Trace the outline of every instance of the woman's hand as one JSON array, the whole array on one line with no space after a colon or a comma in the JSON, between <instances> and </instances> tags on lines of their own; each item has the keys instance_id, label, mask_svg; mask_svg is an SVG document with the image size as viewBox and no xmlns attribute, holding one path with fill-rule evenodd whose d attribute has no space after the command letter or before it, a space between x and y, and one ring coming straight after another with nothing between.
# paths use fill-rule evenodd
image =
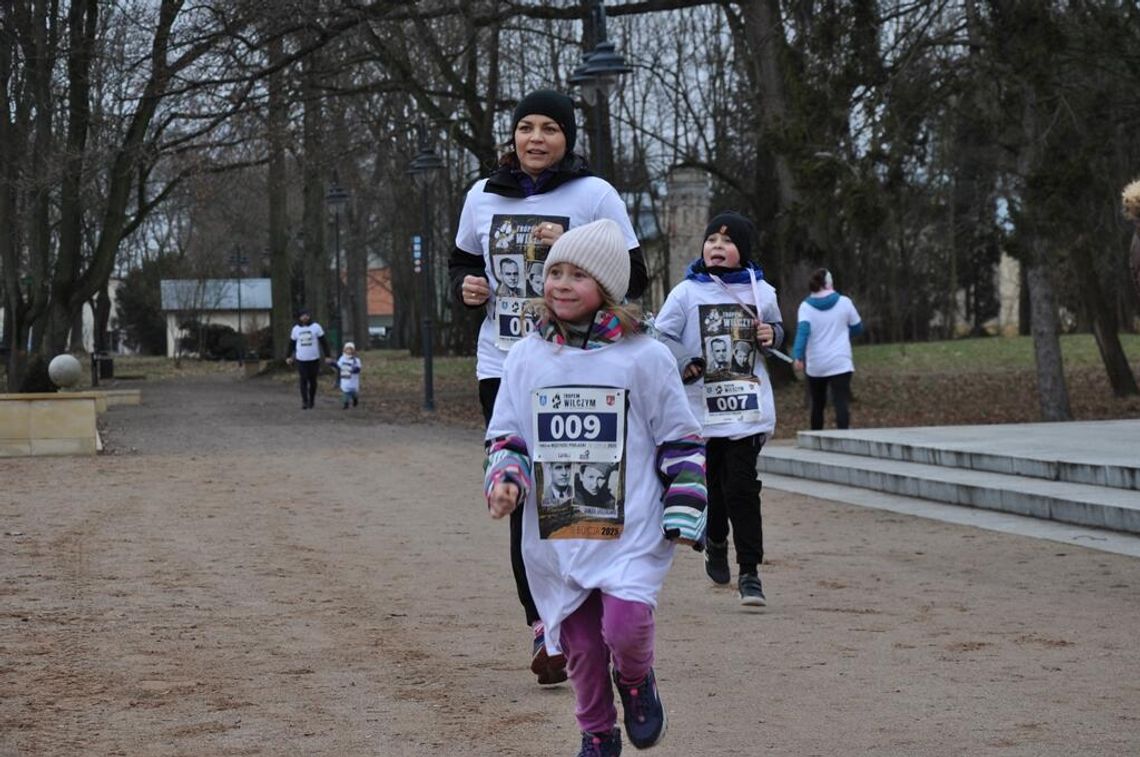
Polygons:
<instances>
[{"instance_id":1,"label":"woman's hand","mask_svg":"<svg viewBox=\"0 0 1140 757\"><path fill-rule=\"evenodd\" d=\"M682 374L682 378L685 382L697 379L703 374L703 366L699 363L695 362L691 362L684 367Z\"/></svg>"},{"instance_id":2,"label":"woman's hand","mask_svg":"<svg viewBox=\"0 0 1140 757\"><path fill-rule=\"evenodd\" d=\"M799 359L794 361L794 369L798 371L803 372L805 367L804 361Z\"/></svg>"},{"instance_id":3,"label":"woman's hand","mask_svg":"<svg viewBox=\"0 0 1140 757\"><path fill-rule=\"evenodd\" d=\"M561 224L550 222L542 222L533 229L532 234L536 242L545 245L552 245L565 231Z\"/></svg>"},{"instance_id":4,"label":"woman's hand","mask_svg":"<svg viewBox=\"0 0 1140 757\"><path fill-rule=\"evenodd\" d=\"M461 290L462 300L465 305L472 307L478 306L483 304L490 298L490 289L488 280L478 276L469 275L464 277Z\"/></svg>"},{"instance_id":5,"label":"woman's hand","mask_svg":"<svg viewBox=\"0 0 1140 757\"><path fill-rule=\"evenodd\" d=\"M488 501L489 511L493 519L499 519L511 513L516 508L520 491L518 485L501 480L492 487Z\"/></svg>"}]
</instances>

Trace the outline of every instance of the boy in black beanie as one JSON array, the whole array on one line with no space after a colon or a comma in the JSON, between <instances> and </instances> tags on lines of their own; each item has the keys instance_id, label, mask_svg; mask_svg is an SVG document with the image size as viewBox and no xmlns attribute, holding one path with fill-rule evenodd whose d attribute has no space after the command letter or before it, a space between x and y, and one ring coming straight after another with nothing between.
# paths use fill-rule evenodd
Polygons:
<instances>
[{"instance_id":1,"label":"boy in black beanie","mask_svg":"<svg viewBox=\"0 0 1140 757\"><path fill-rule=\"evenodd\" d=\"M701 256L690 265L685 278L670 292L653 325L678 356L690 406L702 426L707 445L708 518L705 571L717 585L731 583L728 550L730 527L739 568L738 588L741 605L762 607L767 603L758 573L763 554L760 484L756 474L757 455L775 428L775 404L764 360L736 360L725 366L720 357L725 345L732 345L736 354L746 355L748 345L761 355L783 343L784 333L775 289L764 279L763 269L752 259L753 224L745 216L731 211L717 214L708 224Z\"/></svg>"}]
</instances>

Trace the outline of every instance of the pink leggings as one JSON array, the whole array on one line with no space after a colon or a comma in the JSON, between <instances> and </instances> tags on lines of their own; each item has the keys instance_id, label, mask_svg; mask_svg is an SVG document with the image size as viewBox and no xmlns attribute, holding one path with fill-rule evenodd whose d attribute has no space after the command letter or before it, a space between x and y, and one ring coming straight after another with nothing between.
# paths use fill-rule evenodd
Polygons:
<instances>
[{"instance_id":1,"label":"pink leggings","mask_svg":"<svg viewBox=\"0 0 1140 757\"><path fill-rule=\"evenodd\" d=\"M636 684L644 679L654 662L654 609L647 604L619 599L596 590L561 625L560 642L567 659L567 671L576 696L576 717L581 731L607 732L613 728L617 719L610 668L611 654L615 669L620 670L623 683Z\"/></svg>"}]
</instances>

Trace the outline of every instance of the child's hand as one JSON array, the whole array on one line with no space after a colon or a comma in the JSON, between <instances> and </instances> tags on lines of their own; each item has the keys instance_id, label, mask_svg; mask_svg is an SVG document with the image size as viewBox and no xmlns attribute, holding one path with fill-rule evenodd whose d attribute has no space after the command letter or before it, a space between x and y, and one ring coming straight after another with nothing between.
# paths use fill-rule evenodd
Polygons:
<instances>
[{"instance_id":1,"label":"child's hand","mask_svg":"<svg viewBox=\"0 0 1140 757\"><path fill-rule=\"evenodd\" d=\"M501 481L494 485L488 498L488 508L493 519L500 519L514 511L517 505L520 491L518 485L507 481Z\"/></svg>"},{"instance_id":2,"label":"child's hand","mask_svg":"<svg viewBox=\"0 0 1140 757\"><path fill-rule=\"evenodd\" d=\"M758 344L762 347L769 347L773 345L775 333L773 327L769 324L761 321L756 328L756 335Z\"/></svg>"}]
</instances>

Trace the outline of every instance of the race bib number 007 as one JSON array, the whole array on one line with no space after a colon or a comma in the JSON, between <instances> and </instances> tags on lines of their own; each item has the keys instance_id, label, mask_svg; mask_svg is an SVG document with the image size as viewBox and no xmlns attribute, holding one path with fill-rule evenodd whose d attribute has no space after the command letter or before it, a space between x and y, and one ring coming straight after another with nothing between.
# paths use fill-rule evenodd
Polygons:
<instances>
[{"instance_id":1,"label":"race bib number 007","mask_svg":"<svg viewBox=\"0 0 1140 757\"><path fill-rule=\"evenodd\" d=\"M704 393L706 418L707 423L720 423L736 421L741 422L760 422L762 418L759 401L759 392L760 384L758 379L750 380L732 380L706 384Z\"/></svg>"}]
</instances>

